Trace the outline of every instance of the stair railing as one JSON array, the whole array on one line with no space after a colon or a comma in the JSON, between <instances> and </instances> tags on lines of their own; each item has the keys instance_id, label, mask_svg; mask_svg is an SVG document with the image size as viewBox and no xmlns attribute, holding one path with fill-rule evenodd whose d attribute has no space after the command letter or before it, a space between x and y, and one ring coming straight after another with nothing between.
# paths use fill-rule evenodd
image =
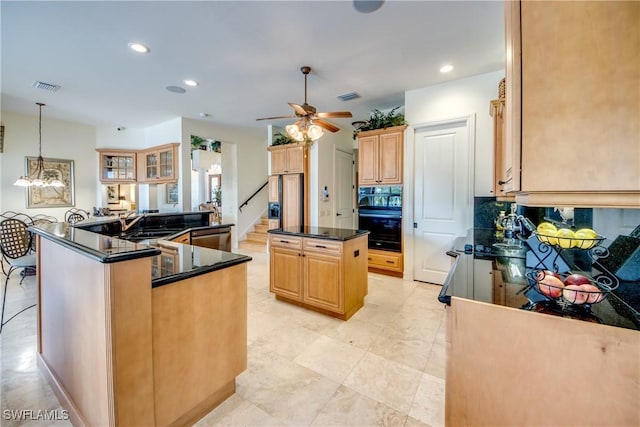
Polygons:
<instances>
[{"instance_id":1,"label":"stair railing","mask_svg":"<svg viewBox=\"0 0 640 427\"><path fill-rule=\"evenodd\" d=\"M248 205L249 201L255 197L258 193L268 185L268 179L263 185L250 196L239 206L239 211L242 212L242 209L243 207Z\"/></svg>"}]
</instances>

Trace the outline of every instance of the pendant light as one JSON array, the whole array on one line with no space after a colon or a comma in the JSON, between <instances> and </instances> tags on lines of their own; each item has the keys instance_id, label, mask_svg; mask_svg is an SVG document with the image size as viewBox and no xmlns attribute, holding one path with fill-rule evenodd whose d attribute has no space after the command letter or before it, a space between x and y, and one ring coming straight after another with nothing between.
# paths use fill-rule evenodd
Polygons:
<instances>
[{"instance_id":1,"label":"pendant light","mask_svg":"<svg viewBox=\"0 0 640 427\"><path fill-rule=\"evenodd\" d=\"M24 187L36 186L37 187L65 187L64 183L56 178L47 177L46 172L45 174L44 160L42 156L42 107L46 105L43 103L36 103L39 107L39 155L36 161L36 169L28 176L20 176L14 183L14 185Z\"/></svg>"}]
</instances>

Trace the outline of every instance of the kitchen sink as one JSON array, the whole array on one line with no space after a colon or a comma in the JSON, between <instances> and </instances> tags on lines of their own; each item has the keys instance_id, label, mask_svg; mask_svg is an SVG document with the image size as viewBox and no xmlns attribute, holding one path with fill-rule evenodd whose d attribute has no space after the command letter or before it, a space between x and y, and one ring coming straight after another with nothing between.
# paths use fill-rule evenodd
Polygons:
<instances>
[{"instance_id":1,"label":"kitchen sink","mask_svg":"<svg viewBox=\"0 0 640 427\"><path fill-rule=\"evenodd\" d=\"M133 241L139 241L149 239L156 239L171 235L182 231L182 229L170 229L148 229L136 230L121 234L119 238L126 240Z\"/></svg>"}]
</instances>

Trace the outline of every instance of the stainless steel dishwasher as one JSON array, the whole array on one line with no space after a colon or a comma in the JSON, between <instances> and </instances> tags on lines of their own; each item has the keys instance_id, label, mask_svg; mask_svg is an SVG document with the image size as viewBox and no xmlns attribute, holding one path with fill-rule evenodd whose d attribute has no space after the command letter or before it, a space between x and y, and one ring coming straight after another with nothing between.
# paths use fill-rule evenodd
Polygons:
<instances>
[{"instance_id":1,"label":"stainless steel dishwasher","mask_svg":"<svg viewBox=\"0 0 640 427\"><path fill-rule=\"evenodd\" d=\"M191 244L193 245L230 252L231 250L231 226L227 227L210 228L191 231Z\"/></svg>"}]
</instances>

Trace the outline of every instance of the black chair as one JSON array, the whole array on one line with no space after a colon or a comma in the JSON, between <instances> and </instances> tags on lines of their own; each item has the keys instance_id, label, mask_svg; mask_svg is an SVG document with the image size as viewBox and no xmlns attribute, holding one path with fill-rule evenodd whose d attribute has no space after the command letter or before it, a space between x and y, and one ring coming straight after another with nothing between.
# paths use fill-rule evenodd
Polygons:
<instances>
[{"instance_id":1,"label":"black chair","mask_svg":"<svg viewBox=\"0 0 640 427\"><path fill-rule=\"evenodd\" d=\"M89 218L90 215L89 212L82 209L75 208L71 208L65 212L65 222L72 224L83 221Z\"/></svg>"},{"instance_id":2,"label":"black chair","mask_svg":"<svg viewBox=\"0 0 640 427\"><path fill-rule=\"evenodd\" d=\"M33 219L28 215L23 213L12 211L6 211L0 214L0 221L7 219L15 219L19 220L23 222L29 226L33 224ZM3 274L7 275L7 271L5 268L5 264L10 264L3 254L0 261L0 267L2 270Z\"/></svg>"},{"instance_id":3,"label":"black chair","mask_svg":"<svg viewBox=\"0 0 640 427\"><path fill-rule=\"evenodd\" d=\"M5 306L8 282L11 275L14 271L20 270L24 273L19 283L21 285L28 271L35 271L36 265L36 255L31 252L31 242L32 238L31 234L28 230L28 224L18 219L13 218L5 219L0 222L0 249L4 258L9 263L9 270L7 271L4 285L2 301L2 313L0 317L0 334L4 325L13 318L27 309L36 306L34 304L21 310L5 322L4 319Z\"/></svg>"}]
</instances>

